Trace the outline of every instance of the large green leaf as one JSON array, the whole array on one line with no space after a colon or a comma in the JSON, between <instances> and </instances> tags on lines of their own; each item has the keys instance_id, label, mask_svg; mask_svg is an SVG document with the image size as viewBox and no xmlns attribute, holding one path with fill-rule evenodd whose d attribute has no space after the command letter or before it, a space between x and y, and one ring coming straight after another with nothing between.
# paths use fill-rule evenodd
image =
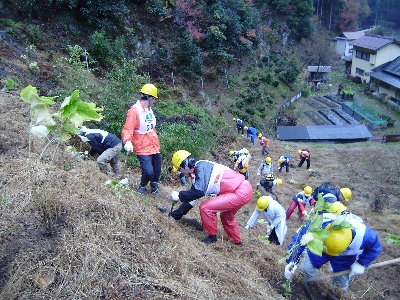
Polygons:
<instances>
[{"instance_id":1,"label":"large green leaf","mask_svg":"<svg viewBox=\"0 0 400 300\"><path fill-rule=\"evenodd\" d=\"M48 126L55 125L55 122L52 117L52 114L50 113L47 105L43 103L39 103L31 107L31 119L33 124L37 125L41 125Z\"/></svg>"},{"instance_id":2,"label":"large green leaf","mask_svg":"<svg viewBox=\"0 0 400 300\"><path fill-rule=\"evenodd\" d=\"M322 256L323 248L323 241L319 239L315 239L311 241L307 244L308 249L313 253L319 256Z\"/></svg>"},{"instance_id":3,"label":"large green leaf","mask_svg":"<svg viewBox=\"0 0 400 300\"><path fill-rule=\"evenodd\" d=\"M34 102L39 103L41 102L47 105L50 105L54 104L54 100L53 102L54 97L39 97L36 87L29 85L21 91L20 95L22 99L23 100L28 103L31 104L36 103Z\"/></svg>"},{"instance_id":4,"label":"large green leaf","mask_svg":"<svg viewBox=\"0 0 400 300\"><path fill-rule=\"evenodd\" d=\"M308 230L309 231L313 232L320 229L322 225L323 221L323 219L322 215L317 215L311 222L311 223Z\"/></svg>"}]
</instances>

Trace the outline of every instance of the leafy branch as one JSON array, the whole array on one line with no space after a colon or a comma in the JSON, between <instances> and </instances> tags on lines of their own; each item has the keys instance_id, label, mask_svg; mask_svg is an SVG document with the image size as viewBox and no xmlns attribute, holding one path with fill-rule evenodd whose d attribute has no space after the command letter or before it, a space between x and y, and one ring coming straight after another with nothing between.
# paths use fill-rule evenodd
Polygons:
<instances>
[{"instance_id":1,"label":"leafy branch","mask_svg":"<svg viewBox=\"0 0 400 300\"><path fill-rule=\"evenodd\" d=\"M39 96L36 88L30 85L21 91L20 95L23 101L29 103L31 107L30 112L31 121L30 122L29 147L29 155L31 152L31 135L47 139L47 143L41 153L38 161L40 161L47 147L53 143L57 143L57 149L61 142L67 141L74 135L79 133L78 127L82 125L86 121L99 121L104 117L98 113L104 109L97 107L95 103L87 103L79 99L79 90L75 90L71 96L65 98L59 110L52 114L49 109L51 105L55 104L54 99L58 97L49 97Z\"/></svg>"}]
</instances>

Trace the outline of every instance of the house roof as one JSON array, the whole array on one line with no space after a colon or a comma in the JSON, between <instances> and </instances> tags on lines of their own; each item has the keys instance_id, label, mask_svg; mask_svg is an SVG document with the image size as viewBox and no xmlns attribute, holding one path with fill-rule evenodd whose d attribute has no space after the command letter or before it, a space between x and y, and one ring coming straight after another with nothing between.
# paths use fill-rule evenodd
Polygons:
<instances>
[{"instance_id":1,"label":"house roof","mask_svg":"<svg viewBox=\"0 0 400 300\"><path fill-rule=\"evenodd\" d=\"M372 135L368 129L366 125L360 124L355 125L328 125L306 126L277 126L278 136L278 140L310 140L315 141L322 140L320 141L333 140L353 140L368 139L372 137Z\"/></svg>"},{"instance_id":2,"label":"house roof","mask_svg":"<svg viewBox=\"0 0 400 300\"><path fill-rule=\"evenodd\" d=\"M380 36L366 35L363 36L353 41L353 47L359 47L376 51L394 42L394 39Z\"/></svg>"},{"instance_id":3,"label":"house roof","mask_svg":"<svg viewBox=\"0 0 400 300\"><path fill-rule=\"evenodd\" d=\"M317 70L322 73L326 72L330 72L332 71L332 67L330 66L319 66L319 68L318 70L318 66L308 66L308 71L311 72L317 72Z\"/></svg>"},{"instance_id":4,"label":"house roof","mask_svg":"<svg viewBox=\"0 0 400 300\"><path fill-rule=\"evenodd\" d=\"M358 31L354 32L343 32L342 36L343 35L347 40L354 40L359 38L365 35L365 32L361 31Z\"/></svg>"},{"instance_id":5,"label":"house roof","mask_svg":"<svg viewBox=\"0 0 400 300\"><path fill-rule=\"evenodd\" d=\"M400 56L395 59L394 60L387 63L380 67L374 68L370 74L370 76L397 88L400 88Z\"/></svg>"}]
</instances>

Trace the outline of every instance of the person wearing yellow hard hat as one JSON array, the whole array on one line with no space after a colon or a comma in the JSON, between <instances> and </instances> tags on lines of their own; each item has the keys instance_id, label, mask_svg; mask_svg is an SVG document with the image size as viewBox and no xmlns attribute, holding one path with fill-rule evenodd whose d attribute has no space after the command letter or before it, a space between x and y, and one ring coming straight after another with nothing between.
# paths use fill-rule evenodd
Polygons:
<instances>
[{"instance_id":1,"label":"person wearing yellow hard hat","mask_svg":"<svg viewBox=\"0 0 400 300\"><path fill-rule=\"evenodd\" d=\"M287 232L286 217L284 209L281 205L270 196L261 196L257 201L256 208L247 223L244 229L248 230L254 226L260 215L266 219L269 223L267 231L268 240L272 243L279 245L283 245L284 239Z\"/></svg>"},{"instance_id":2,"label":"person wearing yellow hard hat","mask_svg":"<svg viewBox=\"0 0 400 300\"><path fill-rule=\"evenodd\" d=\"M262 148L262 155L264 156L269 154L268 148L269 144L269 140L264 136L263 137L262 133L259 133L258 136L260 145Z\"/></svg>"},{"instance_id":3,"label":"person wearing yellow hard hat","mask_svg":"<svg viewBox=\"0 0 400 300\"><path fill-rule=\"evenodd\" d=\"M346 219L350 224L352 228L336 228L332 226L333 222L336 218L329 218L329 214L324 214L323 221L321 228L329 231L329 236L323 240L323 251L321 256L313 253L307 248L307 244L314 239L312 233L307 233L312 221L309 221L301 230L292 237L292 241L287 250L292 254L286 260L287 264L284 272L286 279L290 280L296 270L302 256L303 258L300 267L301 271L306 275L312 277L318 276L318 270L325 264L329 262L331 269L333 273L349 270L349 273L333 277L331 282L344 290L348 289L350 278L354 276L363 274L366 268L378 257L382 250L382 246L376 232L355 218Z\"/></svg>"},{"instance_id":4,"label":"person wearing yellow hard hat","mask_svg":"<svg viewBox=\"0 0 400 300\"><path fill-rule=\"evenodd\" d=\"M273 165L272 158L268 156L264 159L262 161L258 169L257 170L257 175L261 175L262 178L266 178L264 177L269 174L273 174Z\"/></svg>"},{"instance_id":5,"label":"person wearing yellow hard hat","mask_svg":"<svg viewBox=\"0 0 400 300\"><path fill-rule=\"evenodd\" d=\"M260 181L257 185L257 191L261 186L265 191L265 192L269 193L275 196L278 201L278 197L276 194L273 189L276 186L281 186L283 182L282 179L278 178L274 178L276 177L271 173L269 174L268 174L263 178ZM263 194L265 193L261 190L263 193Z\"/></svg>"},{"instance_id":6,"label":"person wearing yellow hard hat","mask_svg":"<svg viewBox=\"0 0 400 300\"><path fill-rule=\"evenodd\" d=\"M297 166L299 169L302 166L305 161L306 161L306 169L310 169L310 150L307 148L303 148L305 149L298 150L299 160L299 164Z\"/></svg>"},{"instance_id":7,"label":"person wearing yellow hard hat","mask_svg":"<svg viewBox=\"0 0 400 300\"><path fill-rule=\"evenodd\" d=\"M298 209L298 215L300 220L304 220L304 218L308 216L307 215L306 204L312 200L310 197L313 191L312 187L310 186L306 186L303 190L297 193L292 199L292 200L291 204L286 212L286 220L288 220L297 206ZM310 204L313 206L314 203Z\"/></svg>"},{"instance_id":8,"label":"person wearing yellow hard hat","mask_svg":"<svg viewBox=\"0 0 400 300\"><path fill-rule=\"evenodd\" d=\"M327 202L332 203L337 201L341 202L348 201L352 197L352 193L351 189L346 187L344 188L340 188L340 189L332 187L326 184L325 184L318 186L313 192L311 196L316 202L319 193L322 197L325 202Z\"/></svg>"},{"instance_id":9,"label":"person wearing yellow hard hat","mask_svg":"<svg viewBox=\"0 0 400 300\"><path fill-rule=\"evenodd\" d=\"M291 156L287 154L284 155L279 157L278 162L279 163L278 167L278 171L281 172L282 168L285 167L287 173L288 171L289 173L289 166L291 166Z\"/></svg>"},{"instance_id":10,"label":"person wearing yellow hard hat","mask_svg":"<svg viewBox=\"0 0 400 300\"><path fill-rule=\"evenodd\" d=\"M200 215L203 227L209 236L201 241L206 244L210 244L217 241L218 224L218 212L225 232L229 239L234 243L238 245L242 245L241 237L238 223L235 217L235 215L242 206L248 203L252 199L253 191L251 184L246 180L243 175L223 165L207 160L196 160L187 150L177 150L172 157L172 164L175 170L189 170L190 174L195 174L194 181L190 190L178 191L171 192L171 200L174 202L181 202L181 206L170 214L175 220L179 220L184 215L194 206L197 200L208 194L216 195L205 200L200 204Z\"/></svg>"},{"instance_id":11,"label":"person wearing yellow hard hat","mask_svg":"<svg viewBox=\"0 0 400 300\"><path fill-rule=\"evenodd\" d=\"M239 155L239 156L235 162L234 166L234 170L245 176L246 181L248 178L249 172L248 174L249 163L251 156L250 154L243 153Z\"/></svg>"},{"instance_id":12,"label":"person wearing yellow hard hat","mask_svg":"<svg viewBox=\"0 0 400 300\"><path fill-rule=\"evenodd\" d=\"M246 138L250 138L251 143L254 145L255 143L255 139L257 136L257 132L258 132L256 128L252 127L249 127L245 126L244 129L247 133L246 134Z\"/></svg>"},{"instance_id":13,"label":"person wearing yellow hard hat","mask_svg":"<svg viewBox=\"0 0 400 300\"><path fill-rule=\"evenodd\" d=\"M156 119L152 109L153 104L158 97L157 88L152 84L144 84L140 91L140 99L132 105L127 114L125 123L121 133L122 141L124 145L124 149L128 152L133 152L137 155L141 168L141 175L140 184L137 192L142 195L147 192L147 184L150 182L151 191L154 195L159 196L158 189L158 184L161 173L161 165L160 142L156 130Z\"/></svg>"}]
</instances>

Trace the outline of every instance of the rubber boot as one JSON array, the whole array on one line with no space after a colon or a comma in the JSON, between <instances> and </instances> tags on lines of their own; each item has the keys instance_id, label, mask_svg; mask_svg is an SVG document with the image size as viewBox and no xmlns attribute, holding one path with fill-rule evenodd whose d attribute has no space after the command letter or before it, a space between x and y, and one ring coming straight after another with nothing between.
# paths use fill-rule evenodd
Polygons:
<instances>
[{"instance_id":1,"label":"rubber boot","mask_svg":"<svg viewBox=\"0 0 400 300\"><path fill-rule=\"evenodd\" d=\"M216 235L209 235L209 236L202 240L202 242L208 245L209 244L213 243L217 241L217 239Z\"/></svg>"},{"instance_id":2,"label":"rubber boot","mask_svg":"<svg viewBox=\"0 0 400 300\"><path fill-rule=\"evenodd\" d=\"M111 164L114 174L118 175L122 173L121 172L120 167L118 163L114 163L116 164Z\"/></svg>"},{"instance_id":3,"label":"rubber boot","mask_svg":"<svg viewBox=\"0 0 400 300\"><path fill-rule=\"evenodd\" d=\"M115 174L109 169L108 165L102 165L104 166L99 165L100 167L100 169L101 171L109 176L113 176Z\"/></svg>"},{"instance_id":4,"label":"rubber boot","mask_svg":"<svg viewBox=\"0 0 400 300\"><path fill-rule=\"evenodd\" d=\"M147 190L146 186L140 186L137 191L138 193L142 195L146 194Z\"/></svg>"},{"instance_id":5,"label":"rubber boot","mask_svg":"<svg viewBox=\"0 0 400 300\"><path fill-rule=\"evenodd\" d=\"M155 196L160 197L160 195L158 191L158 183L156 182L152 182L150 183L151 189L151 191Z\"/></svg>"}]
</instances>

